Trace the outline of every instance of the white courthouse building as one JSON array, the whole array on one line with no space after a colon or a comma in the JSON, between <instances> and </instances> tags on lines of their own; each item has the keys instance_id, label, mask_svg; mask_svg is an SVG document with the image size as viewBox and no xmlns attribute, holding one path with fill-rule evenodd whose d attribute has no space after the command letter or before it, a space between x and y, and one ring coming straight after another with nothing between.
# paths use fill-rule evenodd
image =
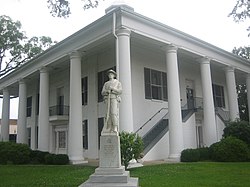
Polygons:
<instances>
[{"instance_id":1,"label":"white courthouse building","mask_svg":"<svg viewBox=\"0 0 250 187\"><path fill-rule=\"evenodd\" d=\"M136 132L143 137L145 145L144 156L143 160L172 159L179 159L182 150L188 148L194 148L211 145L221 139L225 122L239 117L236 84L245 83L250 90L250 62L235 55L180 31L136 13L132 8L125 5L108 7L104 16L60 42L4 77L0 81L0 93L3 99L1 134L1 141L9 141L9 118L10 98L19 97L17 133L17 143L27 143L34 150L48 151L57 154L67 154L73 164L89 159L99 159L99 137L103 125L105 113L105 107L101 93L102 86L107 79L106 71L115 67L123 89L119 118L120 122L119 131Z\"/></svg>"}]
</instances>

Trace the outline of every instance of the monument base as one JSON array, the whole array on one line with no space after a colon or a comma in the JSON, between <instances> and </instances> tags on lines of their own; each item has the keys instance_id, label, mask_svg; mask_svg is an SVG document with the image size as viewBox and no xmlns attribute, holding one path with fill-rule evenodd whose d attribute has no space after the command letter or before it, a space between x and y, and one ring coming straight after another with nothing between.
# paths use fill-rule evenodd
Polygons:
<instances>
[{"instance_id":1,"label":"monument base","mask_svg":"<svg viewBox=\"0 0 250 187\"><path fill-rule=\"evenodd\" d=\"M138 187L139 183L137 178L131 178L129 172L130 171L125 171L125 167L121 166L120 147L120 140L119 136L115 135L102 135L100 141L100 157L99 166L100 167L96 168L95 173L90 176L88 180L79 186L80 187L134 187Z\"/></svg>"}]
</instances>

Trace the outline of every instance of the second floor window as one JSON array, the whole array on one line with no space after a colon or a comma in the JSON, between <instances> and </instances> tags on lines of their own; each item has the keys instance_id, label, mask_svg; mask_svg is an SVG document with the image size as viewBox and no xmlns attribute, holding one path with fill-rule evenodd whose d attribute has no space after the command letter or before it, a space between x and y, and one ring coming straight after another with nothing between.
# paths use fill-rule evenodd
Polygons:
<instances>
[{"instance_id":1,"label":"second floor window","mask_svg":"<svg viewBox=\"0 0 250 187\"><path fill-rule=\"evenodd\" d=\"M167 76L165 72L154 70L148 68L144 68L144 73L145 91L145 98L148 99L162 100L167 101L168 96L167 95Z\"/></svg>"},{"instance_id":2,"label":"second floor window","mask_svg":"<svg viewBox=\"0 0 250 187\"><path fill-rule=\"evenodd\" d=\"M26 106L26 113L27 111L26 115L27 117L31 117L32 111L32 97L28 97L27 100L27 106L26 104L27 108Z\"/></svg>"},{"instance_id":3,"label":"second floor window","mask_svg":"<svg viewBox=\"0 0 250 187\"><path fill-rule=\"evenodd\" d=\"M83 78L82 79L82 105L87 105L88 103L88 79L89 78L85 77Z\"/></svg>"}]
</instances>

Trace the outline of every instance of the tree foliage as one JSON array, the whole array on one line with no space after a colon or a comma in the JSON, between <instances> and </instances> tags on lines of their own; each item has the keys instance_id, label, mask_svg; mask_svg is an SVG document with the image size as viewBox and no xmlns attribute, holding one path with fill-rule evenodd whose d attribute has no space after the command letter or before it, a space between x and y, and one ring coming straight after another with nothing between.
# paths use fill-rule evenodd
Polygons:
<instances>
[{"instance_id":1,"label":"tree foliage","mask_svg":"<svg viewBox=\"0 0 250 187\"><path fill-rule=\"evenodd\" d=\"M233 17L235 22L240 22L244 21L249 18L250 18L250 1L248 0L237 0L237 1L233 9L229 15ZM250 31L250 25L247 30ZM250 33L247 35L250 36Z\"/></svg>"},{"instance_id":2,"label":"tree foliage","mask_svg":"<svg viewBox=\"0 0 250 187\"><path fill-rule=\"evenodd\" d=\"M41 37L36 37L28 38L25 34L21 29L21 25L20 21L13 21L9 16L2 15L0 18L0 77L1 77L12 71L25 63L29 60L42 52L53 45L54 43L50 37L43 36Z\"/></svg>"},{"instance_id":3,"label":"tree foliage","mask_svg":"<svg viewBox=\"0 0 250 187\"><path fill-rule=\"evenodd\" d=\"M71 10L69 0L47 0L47 4L48 8L49 9L52 16L56 17L60 17L67 18L71 14ZM83 1L83 8L84 10L92 8L96 8L99 4L99 1L101 0L80 0Z\"/></svg>"},{"instance_id":4,"label":"tree foliage","mask_svg":"<svg viewBox=\"0 0 250 187\"><path fill-rule=\"evenodd\" d=\"M250 126L249 122L245 121L235 121L233 122L229 122L231 123L227 124L223 131L224 132L223 135L224 138L232 136L239 139L243 141L250 146Z\"/></svg>"},{"instance_id":5,"label":"tree foliage","mask_svg":"<svg viewBox=\"0 0 250 187\"><path fill-rule=\"evenodd\" d=\"M127 168L129 164L129 160L130 161L133 159L137 160L137 159L141 158L143 150L143 143L142 139L139 135L135 133L131 133L125 132L124 131L120 133L120 138L121 156L121 161L123 165Z\"/></svg>"},{"instance_id":6,"label":"tree foliage","mask_svg":"<svg viewBox=\"0 0 250 187\"><path fill-rule=\"evenodd\" d=\"M240 84L235 88L237 89L238 99L239 111L240 119L245 121L249 121L248 103L247 98L247 93L246 84ZM250 58L250 47L246 47L245 45L245 47L241 47L237 48L235 47L232 52L237 55L249 60Z\"/></svg>"}]
</instances>

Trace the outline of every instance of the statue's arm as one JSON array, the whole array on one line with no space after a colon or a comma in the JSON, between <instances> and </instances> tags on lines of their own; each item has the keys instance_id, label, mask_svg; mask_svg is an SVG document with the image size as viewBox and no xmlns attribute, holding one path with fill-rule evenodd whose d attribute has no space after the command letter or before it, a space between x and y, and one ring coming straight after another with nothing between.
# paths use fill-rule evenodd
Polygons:
<instances>
[{"instance_id":1,"label":"statue's arm","mask_svg":"<svg viewBox=\"0 0 250 187\"><path fill-rule=\"evenodd\" d=\"M120 82L118 82L117 86L113 88L112 89L112 93L114 93L118 95L121 95L122 91L122 87Z\"/></svg>"}]
</instances>

